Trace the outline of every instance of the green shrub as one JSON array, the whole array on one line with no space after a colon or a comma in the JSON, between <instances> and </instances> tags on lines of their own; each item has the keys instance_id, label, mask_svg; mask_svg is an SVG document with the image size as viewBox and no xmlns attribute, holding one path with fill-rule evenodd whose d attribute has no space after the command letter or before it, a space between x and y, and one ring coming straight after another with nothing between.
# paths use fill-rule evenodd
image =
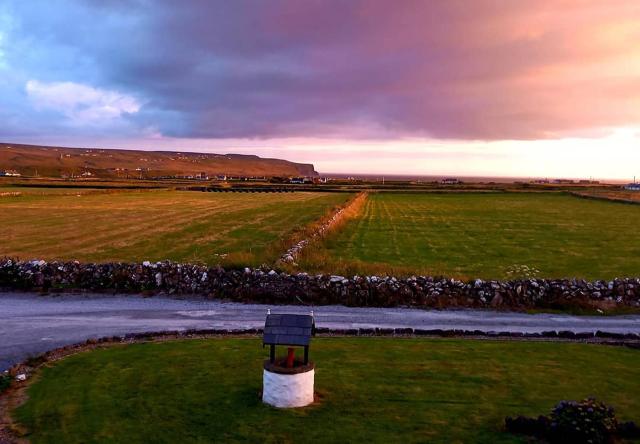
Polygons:
<instances>
[{"instance_id":1,"label":"green shrub","mask_svg":"<svg viewBox=\"0 0 640 444\"><path fill-rule=\"evenodd\" d=\"M607 443L611 441L617 429L617 424L614 409L592 398L588 398L579 402L573 401L562 401L551 412L550 437L552 442L579 443Z\"/></svg>"},{"instance_id":2,"label":"green shrub","mask_svg":"<svg viewBox=\"0 0 640 444\"><path fill-rule=\"evenodd\" d=\"M7 374L3 374L1 375L0 376L0 393L2 393L9 388L9 387L11 383L11 377Z\"/></svg>"},{"instance_id":3,"label":"green shrub","mask_svg":"<svg viewBox=\"0 0 640 444\"><path fill-rule=\"evenodd\" d=\"M540 438L555 444L604 444L612 442L615 437L634 437L639 431L638 427L632 422L626 423L619 426L613 408L592 398L588 398L579 402L575 401L562 401L556 405L549 416L541 416L534 418L520 416L513 418L508 416L505 420L506 430L512 433L533 436Z\"/></svg>"}]
</instances>

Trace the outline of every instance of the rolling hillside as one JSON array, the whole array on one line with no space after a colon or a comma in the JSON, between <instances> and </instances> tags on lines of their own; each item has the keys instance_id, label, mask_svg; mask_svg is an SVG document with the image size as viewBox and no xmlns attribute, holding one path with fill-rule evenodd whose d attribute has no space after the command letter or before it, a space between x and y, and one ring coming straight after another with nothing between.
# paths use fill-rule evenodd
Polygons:
<instances>
[{"instance_id":1,"label":"rolling hillside","mask_svg":"<svg viewBox=\"0 0 640 444\"><path fill-rule=\"evenodd\" d=\"M26 176L36 175L47 177L59 177L67 175L91 175L97 177L121 177L130 176L151 178L155 177L192 175L203 173L208 175L247 176L313 176L317 175L312 164L301 164L279 159L262 158L252 155L156 151L126 150L94 148L73 148L0 143L0 170L14 170Z\"/></svg>"}]
</instances>

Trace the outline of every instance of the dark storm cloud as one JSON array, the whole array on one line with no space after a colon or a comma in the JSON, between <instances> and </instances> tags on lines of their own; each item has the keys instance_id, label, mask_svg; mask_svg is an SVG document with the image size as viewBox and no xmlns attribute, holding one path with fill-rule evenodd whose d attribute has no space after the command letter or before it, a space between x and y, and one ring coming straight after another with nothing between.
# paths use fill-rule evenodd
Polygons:
<instances>
[{"instance_id":1,"label":"dark storm cloud","mask_svg":"<svg viewBox=\"0 0 640 444\"><path fill-rule=\"evenodd\" d=\"M129 125L127 131L146 128L174 137L222 138L317 137L370 138L426 137L466 139L536 139L588 133L600 128L637 125L640 118L640 88L637 44L640 34L640 5L634 1L605 2L593 1L566 2L460 1L230 1L121 1L101 2L11 2L6 9L13 23L8 40L16 45L8 49L9 66L23 73L23 77L44 82L73 82L98 88L98 95L108 96L112 91L135 98L140 104L139 111L112 114ZM100 108L108 99L100 98L71 106ZM80 115L67 109L66 117Z\"/></svg>"}]
</instances>

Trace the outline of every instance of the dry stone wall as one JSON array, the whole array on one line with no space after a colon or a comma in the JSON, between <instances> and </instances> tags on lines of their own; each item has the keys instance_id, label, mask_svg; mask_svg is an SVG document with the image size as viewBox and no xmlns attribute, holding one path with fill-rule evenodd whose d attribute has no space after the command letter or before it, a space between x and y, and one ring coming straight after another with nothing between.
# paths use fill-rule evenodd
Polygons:
<instances>
[{"instance_id":1,"label":"dry stone wall","mask_svg":"<svg viewBox=\"0 0 640 444\"><path fill-rule=\"evenodd\" d=\"M366 193L359 193L356 197L351 200L348 204L334 212L328 219L314 230L308 237L297 242L293 245L280 257L279 262L286 263L294 264L296 260L304 248L306 248L312 241L324 236L340 222L346 217L352 207L361 204L364 199L366 199Z\"/></svg>"},{"instance_id":2,"label":"dry stone wall","mask_svg":"<svg viewBox=\"0 0 640 444\"><path fill-rule=\"evenodd\" d=\"M402 278L375 276L359 276L347 277L332 275L289 274L267 269L228 269L170 262L116 263L99 264L71 262L21 261L0 258L0 289L47 291L81 290L95 292L111 292L159 294L195 295L245 302L256 302L274 304L306 304L386 307L401 306L433 308L456 307L487 308L541 308L574 306L615 308L640 307L640 278L628 278L609 281L588 281L576 279L519 279L507 281L482 280L466 281L425 276Z\"/></svg>"}]
</instances>

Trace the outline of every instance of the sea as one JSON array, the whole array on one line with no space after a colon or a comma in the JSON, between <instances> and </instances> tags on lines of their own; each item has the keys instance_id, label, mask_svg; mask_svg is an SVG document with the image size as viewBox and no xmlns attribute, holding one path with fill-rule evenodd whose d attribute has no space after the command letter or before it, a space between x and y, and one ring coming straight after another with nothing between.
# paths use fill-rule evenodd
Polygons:
<instances>
[{"instance_id":1,"label":"sea","mask_svg":"<svg viewBox=\"0 0 640 444\"><path fill-rule=\"evenodd\" d=\"M381 182L386 181L392 182L397 181L428 182L440 181L446 178L454 178L467 183L504 183L527 182L543 180L547 180L551 182L558 179L578 181L581 180L591 180L600 182L602 184L622 184L630 182L625 180L600 178L570 178L548 177L523 177L477 176L434 175L410 175L388 174L387 175L377 174L347 173L325 173L321 172L319 176L337 179L346 179L350 178L358 180L375 181Z\"/></svg>"}]
</instances>

